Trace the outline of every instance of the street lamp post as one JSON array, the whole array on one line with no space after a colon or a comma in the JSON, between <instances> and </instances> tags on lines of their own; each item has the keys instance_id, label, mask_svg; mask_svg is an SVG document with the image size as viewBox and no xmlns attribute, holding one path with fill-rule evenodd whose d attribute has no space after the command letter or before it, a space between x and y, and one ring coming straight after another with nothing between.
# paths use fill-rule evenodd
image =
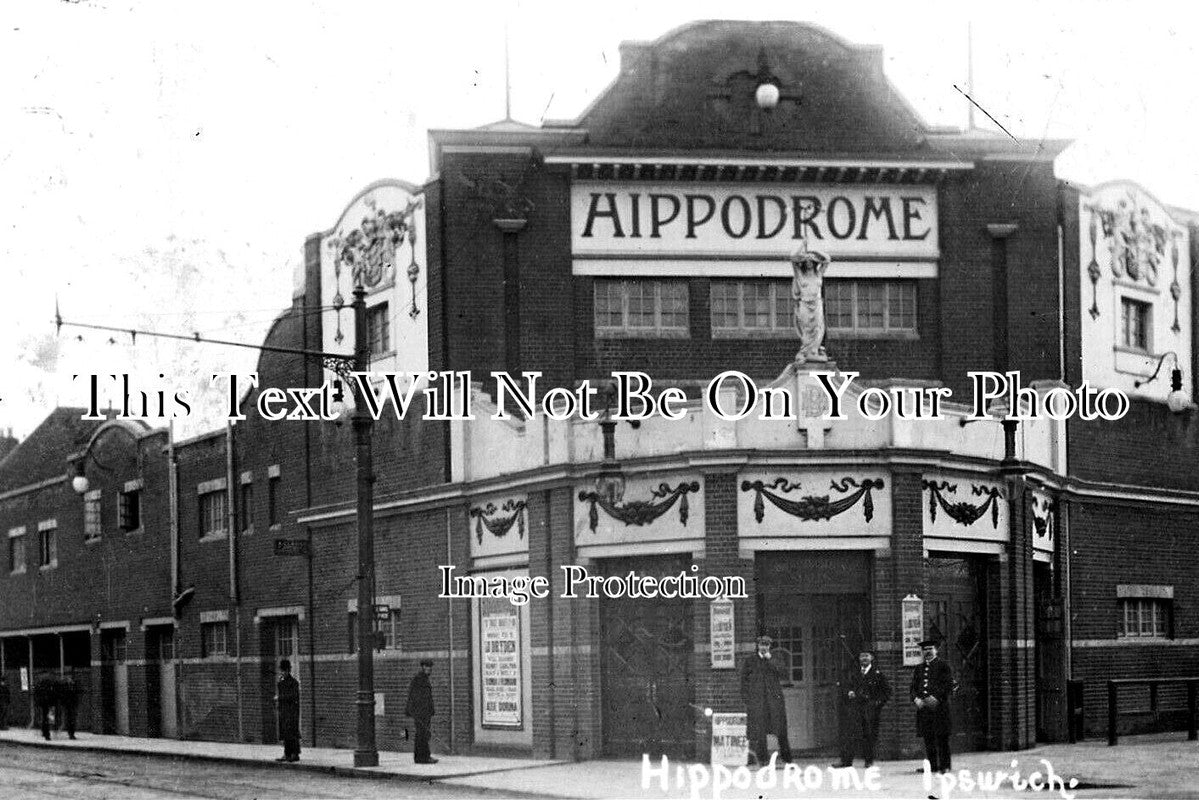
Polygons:
<instances>
[{"instance_id":1,"label":"street lamp post","mask_svg":"<svg viewBox=\"0 0 1199 800\"><path fill-rule=\"evenodd\" d=\"M379 765L375 734L373 648L375 567L373 535L373 486L374 482L372 441L373 421L362 398L358 396L354 405L352 420L356 450L358 567L357 634L358 653L357 744L353 758L355 767ZM354 370L365 373L369 365L370 342L367 334L366 289L359 282L354 289L352 306L355 324Z\"/></svg>"}]
</instances>

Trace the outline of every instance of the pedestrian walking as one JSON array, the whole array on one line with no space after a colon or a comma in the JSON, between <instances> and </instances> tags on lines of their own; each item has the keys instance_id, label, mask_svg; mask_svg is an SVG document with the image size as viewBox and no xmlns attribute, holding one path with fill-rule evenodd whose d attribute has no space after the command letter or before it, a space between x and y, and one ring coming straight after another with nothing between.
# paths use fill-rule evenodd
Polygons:
<instances>
[{"instance_id":1,"label":"pedestrian walking","mask_svg":"<svg viewBox=\"0 0 1199 800\"><path fill-rule=\"evenodd\" d=\"M841 758L840 767L852 767L856 746L860 742L866 768L873 766L881 711L892 695L891 687L885 675L874 666L874 653L863 649L859 654L859 668L841 684L842 703Z\"/></svg>"},{"instance_id":2,"label":"pedestrian walking","mask_svg":"<svg viewBox=\"0 0 1199 800\"><path fill-rule=\"evenodd\" d=\"M954 684L951 667L938 656L938 642L930 639L920 642L924 660L914 671L909 694L916 709L916 721L917 733L923 738L930 770L934 773L948 773L951 768L950 736L952 731L951 700Z\"/></svg>"},{"instance_id":3,"label":"pedestrian walking","mask_svg":"<svg viewBox=\"0 0 1199 800\"><path fill-rule=\"evenodd\" d=\"M431 718L435 714L430 676L434 664L431 660L425 659L420 662L420 671L415 674L411 681L404 715L411 717L414 722L414 762L420 764L436 764L439 759L432 758L429 745L431 733Z\"/></svg>"},{"instance_id":4,"label":"pedestrian walking","mask_svg":"<svg viewBox=\"0 0 1199 800\"><path fill-rule=\"evenodd\" d=\"M298 681L291 675L291 662L285 658L279 663L280 675L278 680L276 695L278 726L278 734L283 743L284 754L276 761L295 762L300 760L300 689Z\"/></svg>"},{"instance_id":5,"label":"pedestrian walking","mask_svg":"<svg viewBox=\"0 0 1199 800\"><path fill-rule=\"evenodd\" d=\"M788 739L786 713L779 674L772 660L771 652L773 641L770 636L763 635L757 639L757 651L743 662L741 674L741 691L747 714L747 734L751 751L750 761L765 765L769 760L767 737L773 733L778 739L778 756L780 761L789 762L792 758Z\"/></svg>"}]
</instances>

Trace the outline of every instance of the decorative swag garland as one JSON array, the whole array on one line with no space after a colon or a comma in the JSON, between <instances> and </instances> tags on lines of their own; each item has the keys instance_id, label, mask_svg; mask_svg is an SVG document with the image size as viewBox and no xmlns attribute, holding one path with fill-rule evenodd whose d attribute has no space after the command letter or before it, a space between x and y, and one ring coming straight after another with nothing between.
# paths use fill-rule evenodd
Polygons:
<instances>
[{"instance_id":1,"label":"decorative swag garland","mask_svg":"<svg viewBox=\"0 0 1199 800\"><path fill-rule=\"evenodd\" d=\"M831 502L828 495L817 496L809 495L796 500L787 499L772 491L776 490L787 493L800 488L800 483L791 483L785 478L779 477L767 485L762 480L741 482L742 492L755 491L754 511L756 522L761 523L764 516L764 497L773 505L788 514L806 521L830 519L850 509L862 498L864 516L867 523L872 520L874 511L872 490L883 489L885 485L883 479L865 479L861 483L850 477L843 478L840 482L830 481L830 490L845 492L856 486L856 492Z\"/></svg>"},{"instance_id":2,"label":"decorative swag garland","mask_svg":"<svg viewBox=\"0 0 1199 800\"><path fill-rule=\"evenodd\" d=\"M602 508L607 515L627 525L645 526L653 522L662 516L679 502L679 520L686 527L689 514L687 495L699 491L699 481L685 481L672 488L666 483L661 483L658 488L651 491L651 499L647 501L636 500L625 503L610 503L594 491L581 491L578 496L580 501L589 503L589 527L592 532L596 531L599 519L597 508Z\"/></svg>"},{"instance_id":3,"label":"decorative swag garland","mask_svg":"<svg viewBox=\"0 0 1199 800\"><path fill-rule=\"evenodd\" d=\"M969 526L982 517L990 507L993 527L998 528L999 505L996 499L1003 498L1003 491L997 488L977 485L971 485L973 495L988 498L980 505L975 505L965 501L948 503L941 490L956 493L958 485L942 482L922 480L922 487L929 491L929 505L930 519L935 522L938 505L952 519L959 524Z\"/></svg>"},{"instance_id":4,"label":"decorative swag garland","mask_svg":"<svg viewBox=\"0 0 1199 800\"><path fill-rule=\"evenodd\" d=\"M481 507L474 507L470 509L469 515L476 520L476 534L478 543L482 544L484 527L497 537L504 537L516 523L519 538L524 538L525 529L524 511L527 505L526 501L508 500L498 509L493 502Z\"/></svg>"}]
</instances>

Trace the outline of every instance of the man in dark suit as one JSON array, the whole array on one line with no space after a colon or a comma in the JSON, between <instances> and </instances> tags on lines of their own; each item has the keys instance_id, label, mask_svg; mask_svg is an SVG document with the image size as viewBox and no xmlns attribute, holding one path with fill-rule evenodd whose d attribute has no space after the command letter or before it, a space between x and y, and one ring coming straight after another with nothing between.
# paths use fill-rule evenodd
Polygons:
<instances>
[{"instance_id":1,"label":"man in dark suit","mask_svg":"<svg viewBox=\"0 0 1199 800\"><path fill-rule=\"evenodd\" d=\"M276 695L279 736L283 743L284 754L276 761L295 762L300 760L300 685L291 672L291 663L286 658L280 662L280 675L277 685Z\"/></svg>"},{"instance_id":2,"label":"man in dark suit","mask_svg":"<svg viewBox=\"0 0 1199 800\"><path fill-rule=\"evenodd\" d=\"M840 684L842 708L841 719L841 767L852 767L856 740L860 737L866 769L873 765L881 710L891 697L892 691L887 679L873 664L874 654L867 650L862 650L859 655L859 668L846 680Z\"/></svg>"},{"instance_id":3,"label":"man in dark suit","mask_svg":"<svg viewBox=\"0 0 1199 800\"><path fill-rule=\"evenodd\" d=\"M764 766L769 760L766 735L774 733L778 740L778 759L782 762L790 762L792 758L788 739L786 713L779 674L771 659L772 638L764 635L757 639L757 652L749 656L743 663L741 673L741 691L747 714L747 736L752 753L751 758Z\"/></svg>"},{"instance_id":4,"label":"man in dark suit","mask_svg":"<svg viewBox=\"0 0 1199 800\"><path fill-rule=\"evenodd\" d=\"M69 739L76 739L77 712L80 694L80 688L72 672L59 682L59 700L63 713L64 720Z\"/></svg>"},{"instance_id":5,"label":"man in dark suit","mask_svg":"<svg viewBox=\"0 0 1199 800\"><path fill-rule=\"evenodd\" d=\"M435 764L439 759L432 758L429 745L431 734L431 719L434 713L433 695L429 676L432 670L433 663L430 659L421 660L421 670L412 678L405 710L405 714L414 720L414 762L420 764Z\"/></svg>"},{"instance_id":6,"label":"man in dark suit","mask_svg":"<svg viewBox=\"0 0 1199 800\"><path fill-rule=\"evenodd\" d=\"M0 673L0 730L7 729L8 710L10 702L10 691L4 675Z\"/></svg>"},{"instance_id":7,"label":"man in dark suit","mask_svg":"<svg viewBox=\"0 0 1199 800\"><path fill-rule=\"evenodd\" d=\"M914 672L909 694L916 709L917 733L923 738L931 772L947 773L951 770L950 736L952 729L952 722L950 701L954 685L952 671L948 664L938 657L938 641L926 640L920 643L925 661L917 666Z\"/></svg>"}]
</instances>

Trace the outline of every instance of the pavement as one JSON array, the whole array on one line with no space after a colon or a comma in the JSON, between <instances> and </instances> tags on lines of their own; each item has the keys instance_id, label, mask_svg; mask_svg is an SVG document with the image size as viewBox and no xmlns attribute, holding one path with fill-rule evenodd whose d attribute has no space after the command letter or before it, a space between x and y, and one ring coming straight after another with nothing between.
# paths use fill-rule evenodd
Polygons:
<instances>
[{"instance_id":1,"label":"pavement","mask_svg":"<svg viewBox=\"0 0 1199 800\"><path fill-rule=\"evenodd\" d=\"M635 759L574 762L477 755L438 755L438 765L414 765L410 753L381 752L379 767L354 767L352 750L328 748L305 748L298 764L275 763L281 752L280 746L98 735L82 732L72 741L59 732L47 743L35 729L0 730L0 745L86 750L322 772L347 777L418 781L443 785L479 788L514 796L598 799L635 797L704 800L711 798L880 797L925 798L933 793L943 800L959 797L1043 797L1199 798L1199 742L1186 741L1185 732L1122 737L1118 746L1109 748L1103 739L1074 744L1044 745L1025 751L964 753L954 755L955 779L967 770L974 780L989 775L1000 784L988 789L942 784L936 776L923 776L917 760L878 762L876 773L831 771L827 759L799 762L798 766L763 773L747 770L722 774L703 765L672 764L662 773L661 762L653 762L654 776L643 785L643 762ZM1033 772L1047 773L1046 761L1062 782L1041 790L1020 786ZM733 782L716 790L714 781ZM1020 773L1013 786L1011 772Z\"/></svg>"}]
</instances>

